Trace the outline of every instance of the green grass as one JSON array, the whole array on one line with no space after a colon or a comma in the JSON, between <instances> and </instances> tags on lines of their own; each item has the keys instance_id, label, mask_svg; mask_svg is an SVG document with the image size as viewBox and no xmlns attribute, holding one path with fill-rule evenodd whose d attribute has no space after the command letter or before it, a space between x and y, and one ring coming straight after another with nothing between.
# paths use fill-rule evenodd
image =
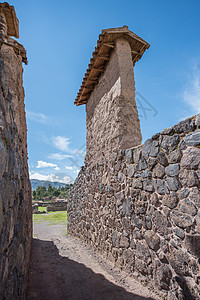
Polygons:
<instances>
[{"instance_id":1,"label":"green grass","mask_svg":"<svg viewBox=\"0 0 200 300\"><path fill-rule=\"evenodd\" d=\"M67 225L67 211L57 211L55 212L48 212L48 214L33 214L33 222L37 224L44 222L48 222L48 225Z\"/></svg>"},{"instance_id":2,"label":"green grass","mask_svg":"<svg viewBox=\"0 0 200 300\"><path fill-rule=\"evenodd\" d=\"M40 207L39 205L38 210L38 211L43 212L41 211L45 211L46 213L47 209L46 207Z\"/></svg>"}]
</instances>

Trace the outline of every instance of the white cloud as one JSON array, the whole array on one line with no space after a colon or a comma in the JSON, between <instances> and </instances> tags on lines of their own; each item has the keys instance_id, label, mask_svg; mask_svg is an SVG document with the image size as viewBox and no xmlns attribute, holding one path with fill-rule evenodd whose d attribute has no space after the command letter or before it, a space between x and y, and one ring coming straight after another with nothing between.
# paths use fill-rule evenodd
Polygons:
<instances>
[{"instance_id":1,"label":"white cloud","mask_svg":"<svg viewBox=\"0 0 200 300\"><path fill-rule=\"evenodd\" d=\"M69 184L74 182L73 181L71 177L69 176L65 176L63 179L63 183Z\"/></svg>"},{"instance_id":2,"label":"white cloud","mask_svg":"<svg viewBox=\"0 0 200 300\"><path fill-rule=\"evenodd\" d=\"M30 173L30 179L35 179L47 181L56 182L54 181L64 183L66 184L73 183L73 179L69 176L65 176L65 177L61 179L58 175L54 174L51 174L47 175L41 174L33 171L31 172Z\"/></svg>"},{"instance_id":3,"label":"white cloud","mask_svg":"<svg viewBox=\"0 0 200 300\"><path fill-rule=\"evenodd\" d=\"M52 153L54 154L50 154L48 157L49 159L62 160L69 158L70 158L74 157L72 155L62 154L56 153Z\"/></svg>"},{"instance_id":4,"label":"white cloud","mask_svg":"<svg viewBox=\"0 0 200 300\"><path fill-rule=\"evenodd\" d=\"M185 103L190 107L192 115L193 114L195 114L200 113L200 62L198 62L196 61L193 65L191 72L191 73L189 76L188 83L183 93L183 98Z\"/></svg>"},{"instance_id":5,"label":"white cloud","mask_svg":"<svg viewBox=\"0 0 200 300\"><path fill-rule=\"evenodd\" d=\"M77 174L81 171L79 169L78 169L73 172Z\"/></svg>"},{"instance_id":6,"label":"white cloud","mask_svg":"<svg viewBox=\"0 0 200 300\"><path fill-rule=\"evenodd\" d=\"M65 168L68 170L72 170L74 168L71 166L66 166Z\"/></svg>"},{"instance_id":7,"label":"white cloud","mask_svg":"<svg viewBox=\"0 0 200 300\"><path fill-rule=\"evenodd\" d=\"M57 171L61 169L57 166L58 167L55 167L56 172Z\"/></svg>"},{"instance_id":8,"label":"white cloud","mask_svg":"<svg viewBox=\"0 0 200 300\"><path fill-rule=\"evenodd\" d=\"M38 161L38 164L36 168L45 168L49 167L58 168L57 164L49 163L42 161Z\"/></svg>"},{"instance_id":9,"label":"white cloud","mask_svg":"<svg viewBox=\"0 0 200 300\"><path fill-rule=\"evenodd\" d=\"M60 181L59 178L60 177L54 174L44 175L33 171L31 172L30 173L30 179L35 179L49 181Z\"/></svg>"},{"instance_id":10,"label":"white cloud","mask_svg":"<svg viewBox=\"0 0 200 300\"><path fill-rule=\"evenodd\" d=\"M62 136L54 136L56 137L52 137L53 145L54 143L55 147L62 151L66 152L69 151L69 145L71 142L70 143L70 138L69 138Z\"/></svg>"},{"instance_id":11,"label":"white cloud","mask_svg":"<svg viewBox=\"0 0 200 300\"><path fill-rule=\"evenodd\" d=\"M49 117L43 114L44 113L39 113L28 111L26 111L26 113L27 119L40 123L47 123L49 121Z\"/></svg>"}]
</instances>

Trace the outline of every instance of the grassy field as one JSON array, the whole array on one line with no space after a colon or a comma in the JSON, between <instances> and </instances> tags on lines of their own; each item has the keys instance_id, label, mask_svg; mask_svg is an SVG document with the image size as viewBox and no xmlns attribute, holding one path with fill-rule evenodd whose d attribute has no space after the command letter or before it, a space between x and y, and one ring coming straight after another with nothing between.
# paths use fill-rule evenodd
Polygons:
<instances>
[{"instance_id":1,"label":"grassy field","mask_svg":"<svg viewBox=\"0 0 200 300\"><path fill-rule=\"evenodd\" d=\"M67 223L67 211L58 211L54 212L48 212L48 214L33 214L33 222L37 224L41 223L42 222L48 222L48 225L55 225L57 224L62 225L66 225Z\"/></svg>"},{"instance_id":2,"label":"grassy field","mask_svg":"<svg viewBox=\"0 0 200 300\"><path fill-rule=\"evenodd\" d=\"M45 211L46 213L47 209L46 207L38 207L38 211L43 212L41 211Z\"/></svg>"}]
</instances>

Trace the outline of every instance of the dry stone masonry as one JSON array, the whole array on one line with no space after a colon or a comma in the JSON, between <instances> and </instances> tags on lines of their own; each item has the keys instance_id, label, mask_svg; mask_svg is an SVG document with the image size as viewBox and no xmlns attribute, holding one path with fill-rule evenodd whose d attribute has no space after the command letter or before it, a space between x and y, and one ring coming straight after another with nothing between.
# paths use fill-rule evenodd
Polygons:
<instances>
[{"instance_id":1,"label":"dry stone masonry","mask_svg":"<svg viewBox=\"0 0 200 300\"><path fill-rule=\"evenodd\" d=\"M31 189L28 172L27 153L27 130L25 116L22 62L27 63L26 52L23 46L9 36L19 37L18 20L15 13L14 7L6 3L0 3L0 299L8 300L25 299L26 281L27 273L29 262L32 227L31 206Z\"/></svg>"},{"instance_id":2,"label":"dry stone masonry","mask_svg":"<svg viewBox=\"0 0 200 300\"><path fill-rule=\"evenodd\" d=\"M114 42L110 59L94 89L86 101L87 120L88 137L87 145L86 164L81 170L69 194L68 203L68 232L82 239L106 256L117 266L131 274L150 287L160 293L162 299L174 300L187 299L200 299L200 156L200 115L192 117L181 122L154 135L143 144L130 148L125 146L121 148L120 139L115 139L114 130L122 125L124 135L123 139L128 141L131 135L130 141L133 145L140 142L140 134L133 136L134 132L140 132L138 118L133 93L130 98L126 97L116 96L117 100L113 100L118 92L112 88L109 79L116 67L117 63L114 58L120 48L126 49L121 55L128 55L129 47L126 37L126 33ZM124 77L127 73L127 69L132 70L134 64L126 64L127 60L121 57L122 64L120 73L115 77L123 78L123 63L125 68ZM134 109L134 114L129 114L127 120L120 107L127 109L126 105L131 106L131 102ZM135 115L135 119L130 122L131 126L123 127ZM102 90L103 81L105 86L109 84L109 88ZM124 85L129 85L133 87L132 79ZM118 83L121 90L123 90L123 83ZM116 119L115 109L120 113ZM113 146L109 146L113 138ZM135 122L136 128L131 128ZM131 79L127 74L127 81ZM109 80L104 81L107 75ZM110 92L112 96L107 97ZM102 94L97 93L98 89ZM119 31L124 29L115 29ZM98 145L103 142L102 146Z\"/></svg>"}]
</instances>

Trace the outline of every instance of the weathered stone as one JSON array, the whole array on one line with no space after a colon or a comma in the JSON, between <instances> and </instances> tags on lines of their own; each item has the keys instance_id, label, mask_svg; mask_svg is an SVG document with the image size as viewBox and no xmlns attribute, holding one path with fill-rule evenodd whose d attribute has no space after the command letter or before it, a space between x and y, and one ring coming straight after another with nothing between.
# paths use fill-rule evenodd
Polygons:
<instances>
[{"instance_id":1,"label":"weathered stone","mask_svg":"<svg viewBox=\"0 0 200 300\"><path fill-rule=\"evenodd\" d=\"M179 135L174 135L172 136L163 136L162 139L161 146L165 151L170 152L176 149L177 146L180 140L180 139Z\"/></svg>"},{"instance_id":2,"label":"weathered stone","mask_svg":"<svg viewBox=\"0 0 200 300\"><path fill-rule=\"evenodd\" d=\"M197 127L200 127L200 115L199 113L196 117L195 123Z\"/></svg>"},{"instance_id":3,"label":"weathered stone","mask_svg":"<svg viewBox=\"0 0 200 300\"><path fill-rule=\"evenodd\" d=\"M150 157L147 162L148 166L148 169L150 170L154 169L153 168L156 164L156 159Z\"/></svg>"},{"instance_id":4,"label":"weathered stone","mask_svg":"<svg viewBox=\"0 0 200 300\"><path fill-rule=\"evenodd\" d=\"M172 273L170 269L167 265L162 265L158 267L157 267L155 271L155 277L154 279L156 283L160 288L165 290L169 290L169 288L172 276Z\"/></svg>"},{"instance_id":5,"label":"weathered stone","mask_svg":"<svg viewBox=\"0 0 200 300\"><path fill-rule=\"evenodd\" d=\"M115 247L119 248L119 236L117 232L113 232L112 237L112 241L113 247Z\"/></svg>"},{"instance_id":6,"label":"weathered stone","mask_svg":"<svg viewBox=\"0 0 200 300\"><path fill-rule=\"evenodd\" d=\"M200 144L200 130L198 130L189 134L185 137L185 141L188 146L199 146Z\"/></svg>"},{"instance_id":7,"label":"weathered stone","mask_svg":"<svg viewBox=\"0 0 200 300\"><path fill-rule=\"evenodd\" d=\"M168 161L166 156L163 152L159 152L158 156L157 157L157 161L162 165L165 167L168 165Z\"/></svg>"},{"instance_id":8,"label":"weathered stone","mask_svg":"<svg viewBox=\"0 0 200 300\"><path fill-rule=\"evenodd\" d=\"M178 148L179 146L179 150L183 150L187 148L185 147L187 147L185 142L183 138L180 142Z\"/></svg>"},{"instance_id":9,"label":"weathered stone","mask_svg":"<svg viewBox=\"0 0 200 300\"><path fill-rule=\"evenodd\" d=\"M148 216L145 217L144 227L149 230L153 227L152 226L151 218Z\"/></svg>"},{"instance_id":10,"label":"weathered stone","mask_svg":"<svg viewBox=\"0 0 200 300\"><path fill-rule=\"evenodd\" d=\"M154 185L155 189L158 194L163 195L166 193L168 194L169 192L168 188L165 181L160 179L156 179L155 181L154 179Z\"/></svg>"},{"instance_id":11,"label":"weathered stone","mask_svg":"<svg viewBox=\"0 0 200 300\"><path fill-rule=\"evenodd\" d=\"M142 152L145 159L147 159L150 153L152 142L152 140L151 139L147 139L143 145L142 148Z\"/></svg>"},{"instance_id":12,"label":"weathered stone","mask_svg":"<svg viewBox=\"0 0 200 300\"><path fill-rule=\"evenodd\" d=\"M173 221L177 226L182 228L184 229L192 225L193 223L193 221L191 217L177 210L174 210L171 215L171 217Z\"/></svg>"},{"instance_id":13,"label":"weathered stone","mask_svg":"<svg viewBox=\"0 0 200 300\"><path fill-rule=\"evenodd\" d=\"M128 265L134 265L135 255L134 256L134 251L130 249L128 249L123 252L124 260Z\"/></svg>"},{"instance_id":14,"label":"weathered stone","mask_svg":"<svg viewBox=\"0 0 200 300\"><path fill-rule=\"evenodd\" d=\"M195 220L196 221L197 229L196 229L199 234L200 232L200 214L197 214Z\"/></svg>"},{"instance_id":15,"label":"weathered stone","mask_svg":"<svg viewBox=\"0 0 200 300\"><path fill-rule=\"evenodd\" d=\"M186 235L185 240L185 244L187 251L191 253L193 255L198 258L200 257L200 235Z\"/></svg>"},{"instance_id":16,"label":"weathered stone","mask_svg":"<svg viewBox=\"0 0 200 300\"><path fill-rule=\"evenodd\" d=\"M174 232L179 238L183 239L185 235L184 230L180 228L176 227L175 229L174 227Z\"/></svg>"},{"instance_id":17,"label":"weathered stone","mask_svg":"<svg viewBox=\"0 0 200 300\"><path fill-rule=\"evenodd\" d=\"M200 193L198 188L197 187L193 187L190 189L190 193L188 193L189 195L189 199L199 208L200 208ZM187 197L188 195L186 196Z\"/></svg>"},{"instance_id":18,"label":"weathered stone","mask_svg":"<svg viewBox=\"0 0 200 300\"><path fill-rule=\"evenodd\" d=\"M180 167L179 164L172 164L170 165L165 168L165 172L167 175L172 177L178 175Z\"/></svg>"},{"instance_id":19,"label":"weathered stone","mask_svg":"<svg viewBox=\"0 0 200 300\"><path fill-rule=\"evenodd\" d=\"M186 198L189 194L189 190L186 188L180 190L176 193L178 193L178 197L181 199L182 199Z\"/></svg>"},{"instance_id":20,"label":"weathered stone","mask_svg":"<svg viewBox=\"0 0 200 300\"><path fill-rule=\"evenodd\" d=\"M138 149L135 149L133 153L134 161L136 163L138 163L142 156L142 149L140 148L136 148Z\"/></svg>"},{"instance_id":21,"label":"weathered stone","mask_svg":"<svg viewBox=\"0 0 200 300\"><path fill-rule=\"evenodd\" d=\"M122 235L120 239L120 247L127 248L129 247L129 242L128 238Z\"/></svg>"},{"instance_id":22,"label":"weathered stone","mask_svg":"<svg viewBox=\"0 0 200 300\"><path fill-rule=\"evenodd\" d=\"M159 164L155 166L153 170L153 175L152 173L153 177L159 178L163 178L163 177L165 174L165 168L161 165Z\"/></svg>"},{"instance_id":23,"label":"weathered stone","mask_svg":"<svg viewBox=\"0 0 200 300\"><path fill-rule=\"evenodd\" d=\"M176 273L181 276L188 276L189 274L189 270L188 266L189 262L188 256L180 249L171 248L170 251L170 252L167 257L170 263L170 264Z\"/></svg>"},{"instance_id":24,"label":"weathered stone","mask_svg":"<svg viewBox=\"0 0 200 300\"><path fill-rule=\"evenodd\" d=\"M145 179L143 182L143 188L145 191L152 192L154 191L154 187L153 182L151 179Z\"/></svg>"},{"instance_id":25,"label":"weathered stone","mask_svg":"<svg viewBox=\"0 0 200 300\"><path fill-rule=\"evenodd\" d=\"M148 166L146 161L144 157L142 157L136 167L137 170L142 171L140 170L145 170L147 167Z\"/></svg>"},{"instance_id":26,"label":"weathered stone","mask_svg":"<svg viewBox=\"0 0 200 300\"><path fill-rule=\"evenodd\" d=\"M117 204L119 207L122 203L124 199L124 191L119 191L121 192L116 193L116 195L115 195L117 200Z\"/></svg>"},{"instance_id":27,"label":"weathered stone","mask_svg":"<svg viewBox=\"0 0 200 300\"><path fill-rule=\"evenodd\" d=\"M158 235L152 231L148 231L145 233L145 237L144 235L147 244L152 250L157 251L159 249L160 245L160 239Z\"/></svg>"},{"instance_id":28,"label":"weathered stone","mask_svg":"<svg viewBox=\"0 0 200 300\"><path fill-rule=\"evenodd\" d=\"M173 207L174 209L177 205L179 200L175 192L173 192L167 195L163 195L165 196L162 198L162 203L166 206L172 209Z\"/></svg>"},{"instance_id":29,"label":"weathered stone","mask_svg":"<svg viewBox=\"0 0 200 300\"><path fill-rule=\"evenodd\" d=\"M140 230L142 227L142 223L138 217L134 215L132 215L132 220L135 226L139 228Z\"/></svg>"},{"instance_id":30,"label":"weathered stone","mask_svg":"<svg viewBox=\"0 0 200 300\"><path fill-rule=\"evenodd\" d=\"M158 141L156 141L154 140L151 145L150 152L150 156L155 157L158 155L159 151L159 145Z\"/></svg>"},{"instance_id":31,"label":"weathered stone","mask_svg":"<svg viewBox=\"0 0 200 300\"><path fill-rule=\"evenodd\" d=\"M197 214L197 209L195 205L188 199L187 198L183 200L182 200L179 205L180 210L184 213L186 213L193 216Z\"/></svg>"},{"instance_id":32,"label":"weathered stone","mask_svg":"<svg viewBox=\"0 0 200 300\"><path fill-rule=\"evenodd\" d=\"M145 261L150 257L150 253L147 245L139 241L138 241L136 245L136 257Z\"/></svg>"},{"instance_id":33,"label":"weathered stone","mask_svg":"<svg viewBox=\"0 0 200 300\"><path fill-rule=\"evenodd\" d=\"M133 180L132 185L132 187L138 189L142 189L143 185L143 183L141 179L140 178L136 178L138 179Z\"/></svg>"},{"instance_id":34,"label":"weathered stone","mask_svg":"<svg viewBox=\"0 0 200 300\"><path fill-rule=\"evenodd\" d=\"M174 126L173 127L175 132L179 134L182 133L188 133L194 130L195 128L195 123L193 119L192 119L189 118L185 120L180 122Z\"/></svg>"},{"instance_id":35,"label":"weathered stone","mask_svg":"<svg viewBox=\"0 0 200 300\"><path fill-rule=\"evenodd\" d=\"M183 156L181 160L181 166L182 168L191 169L197 169L200 162L200 149L198 148L188 148L184 151L183 152Z\"/></svg>"},{"instance_id":36,"label":"weathered stone","mask_svg":"<svg viewBox=\"0 0 200 300\"><path fill-rule=\"evenodd\" d=\"M199 184L199 179L196 172L192 170L182 169L179 173L179 179L183 187L189 187L198 186Z\"/></svg>"},{"instance_id":37,"label":"weathered stone","mask_svg":"<svg viewBox=\"0 0 200 300\"><path fill-rule=\"evenodd\" d=\"M134 240L141 240L143 237L140 229L136 227L132 232L132 236Z\"/></svg>"},{"instance_id":38,"label":"weathered stone","mask_svg":"<svg viewBox=\"0 0 200 300\"><path fill-rule=\"evenodd\" d=\"M146 170L142 172L142 178L151 178L151 174L149 170L146 169Z\"/></svg>"},{"instance_id":39,"label":"weathered stone","mask_svg":"<svg viewBox=\"0 0 200 300\"><path fill-rule=\"evenodd\" d=\"M126 160L128 163L133 163L133 150L131 149L127 149L129 150L125 150L125 154Z\"/></svg>"},{"instance_id":40,"label":"weathered stone","mask_svg":"<svg viewBox=\"0 0 200 300\"><path fill-rule=\"evenodd\" d=\"M135 172L135 168L134 165L128 165L127 170L127 175L130 179L131 178L133 177Z\"/></svg>"},{"instance_id":41,"label":"weathered stone","mask_svg":"<svg viewBox=\"0 0 200 300\"><path fill-rule=\"evenodd\" d=\"M169 222L167 217L159 211L155 211L153 215L154 226L155 226L154 230L160 234L164 236L167 235L168 235L169 231L170 222Z\"/></svg>"},{"instance_id":42,"label":"weathered stone","mask_svg":"<svg viewBox=\"0 0 200 300\"><path fill-rule=\"evenodd\" d=\"M123 204L123 214L127 216L131 215L132 211L132 202L130 198L129 199L125 199L124 203Z\"/></svg>"},{"instance_id":43,"label":"weathered stone","mask_svg":"<svg viewBox=\"0 0 200 300\"><path fill-rule=\"evenodd\" d=\"M152 140L155 140L159 138L160 134L161 133L157 133L152 136Z\"/></svg>"},{"instance_id":44,"label":"weathered stone","mask_svg":"<svg viewBox=\"0 0 200 300\"><path fill-rule=\"evenodd\" d=\"M168 159L169 163L171 164L175 163L179 163L181 159L181 151L178 149L175 150L170 153L169 152Z\"/></svg>"},{"instance_id":45,"label":"weathered stone","mask_svg":"<svg viewBox=\"0 0 200 300\"><path fill-rule=\"evenodd\" d=\"M180 189L181 187L181 186L177 178L178 177L169 177L167 178L167 182L169 189L169 190L174 191L176 191Z\"/></svg>"},{"instance_id":46,"label":"weathered stone","mask_svg":"<svg viewBox=\"0 0 200 300\"><path fill-rule=\"evenodd\" d=\"M140 259L139 260L136 256L135 261L135 267L140 273L145 275L146 273L147 275L147 267L144 261Z\"/></svg>"},{"instance_id":47,"label":"weathered stone","mask_svg":"<svg viewBox=\"0 0 200 300\"><path fill-rule=\"evenodd\" d=\"M164 135L170 135L174 133L174 128L172 127L168 127L170 128L167 128L163 130L162 130L161 134Z\"/></svg>"},{"instance_id":48,"label":"weathered stone","mask_svg":"<svg viewBox=\"0 0 200 300\"><path fill-rule=\"evenodd\" d=\"M150 201L152 205L157 206L159 205L159 199L157 194L155 193L154 192L151 196Z\"/></svg>"}]
</instances>

